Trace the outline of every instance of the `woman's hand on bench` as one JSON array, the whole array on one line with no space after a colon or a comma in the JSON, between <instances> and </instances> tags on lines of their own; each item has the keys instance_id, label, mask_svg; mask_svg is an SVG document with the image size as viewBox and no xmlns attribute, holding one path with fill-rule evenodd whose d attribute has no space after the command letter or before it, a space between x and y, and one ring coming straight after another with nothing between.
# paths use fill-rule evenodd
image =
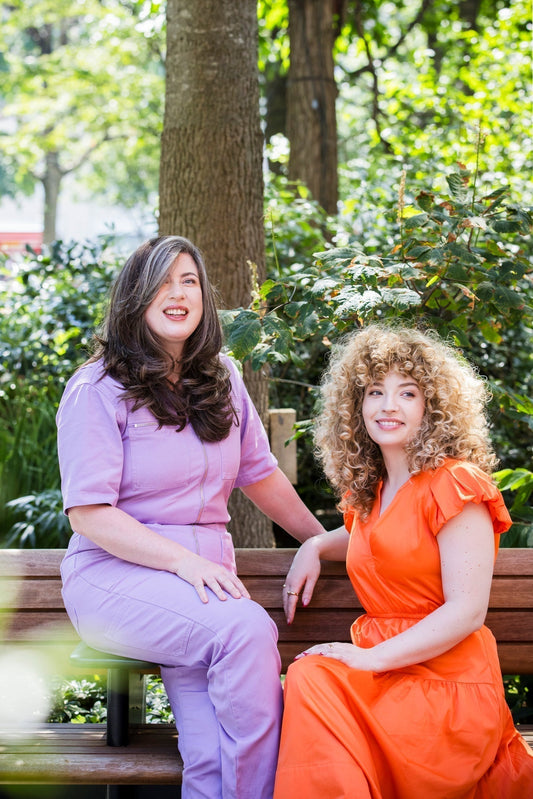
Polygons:
<instances>
[{"instance_id":1,"label":"woman's hand on bench","mask_svg":"<svg viewBox=\"0 0 533 799\"><path fill-rule=\"evenodd\" d=\"M287 623L292 624L299 596L301 595L303 606L309 605L321 570L321 560L345 561L349 538L346 528L342 526L334 530L313 536L305 540L296 553L286 578L283 588L283 604Z\"/></svg>"},{"instance_id":2,"label":"woman's hand on bench","mask_svg":"<svg viewBox=\"0 0 533 799\"><path fill-rule=\"evenodd\" d=\"M319 549L316 544L320 536L316 536L305 541L298 550L294 558L286 578L283 588L283 606L288 625L292 623L300 594L302 592L302 605L307 605L311 599L321 569Z\"/></svg>"}]
</instances>

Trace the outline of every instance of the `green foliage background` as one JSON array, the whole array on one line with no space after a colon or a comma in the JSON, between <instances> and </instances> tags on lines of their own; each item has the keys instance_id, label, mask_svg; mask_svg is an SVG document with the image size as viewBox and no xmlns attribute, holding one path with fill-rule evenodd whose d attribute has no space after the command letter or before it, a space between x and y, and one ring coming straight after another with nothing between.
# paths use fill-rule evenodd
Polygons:
<instances>
[{"instance_id":1,"label":"green foliage background","mask_svg":"<svg viewBox=\"0 0 533 799\"><path fill-rule=\"evenodd\" d=\"M503 469L497 474L515 522L503 545L533 545L533 517L530 501L533 483L530 467L533 450L532 353L531 214L502 187L477 197L475 175L462 168L448 176L448 191L441 195L428 188L408 202L408 187L401 180L396 204L382 211L389 219L388 236L365 247L352 234L341 248L330 241L347 235L338 221L327 219L301 188L289 186L283 178L272 179L266 195L266 221L270 256L270 277L257 288L250 307L223 311L228 348L238 360L250 359L255 369L268 365L271 379L271 407L297 407L299 418L296 434L300 438L299 491L311 508L333 520L335 500L316 467L308 433L316 407L317 389L332 341L349 330L375 320L394 319L430 327L459 346L490 382L494 399L490 410L494 438ZM1 472L0 525L3 546L65 546L70 530L61 510L55 438L55 412L66 380L89 353L91 333L102 316L109 286L121 263L108 240L94 246L56 243L48 255L30 255L0 283L0 355ZM391 248L390 230L397 236Z\"/></svg>"},{"instance_id":2,"label":"green foliage background","mask_svg":"<svg viewBox=\"0 0 533 799\"><path fill-rule=\"evenodd\" d=\"M298 410L299 492L311 508L333 522L335 501L314 461L308 433L316 408L317 388L332 342L345 331L378 318L431 326L461 347L490 382L494 398L490 409L494 441L502 462L497 477L515 522L503 545L533 546L533 476L531 202L531 12L527 0L481 0L475 27L460 16L465 5L451 0L368 0L350 1L335 44L340 194L338 217L328 219L303 188L286 180L289 145L284 136L283 91L290 60L287 0L259 0L259 67L270 173L266 175L265 224L268 246L268 281L257 287L249 307L224 312L229 346L236 356L270 372L270 407L294 407ZM60 154L60 168L75 173L98 197L106 196L126 208L142 203L149 214L156 193L164 86L164 3L158 0L12 1L0 4L0 93L6 125L0 128L0 194L31 193L49 155ZM65 547L70 530L61 509L55 438L55 412L66 380L87 355L92 332L101 317L110 284L122 261L109 238L92 244L56 242L48 251L3 268L0 281L0 546ZM99 679L59 684L51 719L84 722L105 719L104 687ZM516 721L530 721L529 679L508 676L505 689ZM171 720L159 682L152 686L151 720ZM38 47L39 29L50 27L54 46L48 54Z\"/></svg>"},{"instance_id":3,"label":"green foliage background","mask_svg":"<svg viewBox=\"0 0 533 799\"><path fill-rule=\"evenodd\" d=\"M315 410L316 390L332 341L346 330L375 319L396 318L432 326L459 345L490 382L494 397L490 411L496 448L501 458L500 480L516 523L504 540L513 545L531 543L532 388L531 209L531 23L529 3L524 0L480 0L475 25L463 16L466 5L447 0L348 1L335 45L340 192L339 215L328 219L303 187L287 181L288 143L284 136L282 87L287 78L290 57L287 0L258 0L259 66L270 172L265 177L265 223L268 246L268 281L257 289L249 308L228 309L224 315L229 345L237 357L270 369L270 405L296 407L299 419L299 491L313 510L332 512L334 499L315 466L307 430ZM61 151L68 169L99 141L79 175L101 196L104 191L125 206L154 194L158 164L164 76L164 4L153 0L109 0L84 3L14 2L0 4L2 98L12 126L1 130L0 191L30 190L47 152ZM50 250L5 270L0 285L0 469L0 540L4 546L63 546L68 538L68 525L61 513L54 418L64 382L87 355L88 344L110 284L122 261L109 238L94 244L55 243ZM47 53L37 46L44 41L54 44ZM97 86L99 103L89 102Z\"/></svg>"},{"instance_id":4,"label":"green foliage background","mask_svg":"<svg viewBox=\"0 0 533 799\"><path fill-rule=\"evenodd\" d=\"M317 387L332 341L351 329L373 321L396 320L433 329L459 347L489 381L494 398L490 410L493 436L503 469L497 473L515 520L512 533L503 537L504 545L533 545L531 505L533 437L532 364L532 317L531 216L528 209L513 201L507 189L500 187L478 197L477 177L462 166L447 176L448 191L440 195L432 190L423 190L408 203L408 188L401 179L396 205L382 210L389 221L387 237L375 238L365 247L353 235L343 247L327 246L327 238L332 232L332 219L321 243L318 228L302 220L301 235L307 235L306 245L321 244L328 247L302 262L283 263L294 257L284 236L276 235L276 220L286 219L282 209L271 200L272 244L276 268L263 286L258 286L251 306L224 314L228 345L237 359L250 359L255 370L269 364L276 404L294 404L301 414L297 435L305 436L316 409ZM334 501L315 468L308 440L301 461L300 492L314 509ZM312 220L316 212L305 198L295 201L280 190L276 202L288 201L294 214L295 205ZM335 237L343 236L337 226Z\"/></svg>"}]
</instances>

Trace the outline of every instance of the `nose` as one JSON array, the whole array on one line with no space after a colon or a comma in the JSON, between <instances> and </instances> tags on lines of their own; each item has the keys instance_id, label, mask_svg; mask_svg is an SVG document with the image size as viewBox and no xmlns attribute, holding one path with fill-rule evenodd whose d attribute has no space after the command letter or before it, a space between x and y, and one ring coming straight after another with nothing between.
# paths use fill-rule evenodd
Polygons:
<instances>
[{"instance_id":1,"label":"nose","mask_svg":"<svg viewBox=\"0 0 533 799\"><path fill-rule=\"evenodd\" d=\"M383 413L394 413L397 409L397 405L395 394L392 392L386 392L383 396Z\"/></svg>"},{"instance_id":2,"label":"nose","mask_svg":"<svg viewBox=\"0 0 533 799\"><path fill-rule=\"evenodd\" d=\"M176 280L171 283L170 288L169 294L170 298L178 299L184 297L185 293L183 284L178 280Z\"/></svg>"}]
</instances>

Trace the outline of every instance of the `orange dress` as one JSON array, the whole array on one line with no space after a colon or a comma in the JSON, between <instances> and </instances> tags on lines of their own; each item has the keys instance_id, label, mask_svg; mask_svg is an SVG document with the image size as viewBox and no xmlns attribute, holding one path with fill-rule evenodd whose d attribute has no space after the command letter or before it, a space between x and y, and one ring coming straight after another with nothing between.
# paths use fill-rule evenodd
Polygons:
<instances>
[{"instance_id":1,"label":"orange dress","mask_svg":"<svg viewBox=\"0 0 533 799\"><path fill-rule=\"evenodd\" d=\"M533 796L533 753L515 728L505 700L495 638L485 625L449 651L423 663L383 673L366 672L353 669L334 659L317 655L302 658L290 665L285 684L285 709L274 799L525 799ZM366 613L352 624L352 642L368 648L401 632L444 603L437 536L444 523L459 513L467 502L485 503L493 520L496 552L500 534L510 527L510 519L501 495L487 476L473 464L449 459L441 468L410 477L381 516L379 496L368 519L364 523L352 512L345 515L346 528L351 531L346 570Z\"/></svg>"}]
</instances>

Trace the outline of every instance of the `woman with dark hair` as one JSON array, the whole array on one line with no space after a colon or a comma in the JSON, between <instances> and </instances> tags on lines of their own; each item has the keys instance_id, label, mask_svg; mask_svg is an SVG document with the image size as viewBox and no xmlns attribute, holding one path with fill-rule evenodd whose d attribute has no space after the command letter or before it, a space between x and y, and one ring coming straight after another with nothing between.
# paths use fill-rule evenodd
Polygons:
<instances>
[{"instance_id":1,"label":"woman with dark hair","mask_svg":"<svg viewBox=\"0 0 533 799\"><path fill-rule=\"evenodd\" d=\"M58 412L58 447L65 510L74 531L62 567L64 605L81 637L94 647L120 655L158 662L179 732L179 746L184 762L182 799L264 799L271 798L279 737L281 697L276 627L263 608L253 601L236 574L227 503L233 487L239 487L259 508L300 541L324 530L302 503L270 452L266 434L234 363L221 353L222 337L213 294L199 250L186 239L170 235L146 242L129 258L116 281L94 355L69 379Z\"/></svg>"},{"instance_id":2,"label":"woman with dark hair","mask_svg":"<svg viewBox=\"0 0 533 799\"><path fill-rule=\"evenodd\" d=\"M353 586L366 612L352 624L351 643L335 642L310 647L289 667L285 683L285 709L274 799L356 799L522 799L533 792L533 753L515 729L504 695L495 639L484 623L499 537L512 524L501 495L490 478L496 462L490 443L485 412L488 395L485 384L460 354L433 335L407 328L372 325L346 338L333 353L322 387L323 406L315 430L316 447L327 477L337 491L346 526L309 539L299 548L286 580L285 606L288 620L292 620L299 591L306 605L320 572L320 559L344 560Z\"/></svg>"}]
</instances>

